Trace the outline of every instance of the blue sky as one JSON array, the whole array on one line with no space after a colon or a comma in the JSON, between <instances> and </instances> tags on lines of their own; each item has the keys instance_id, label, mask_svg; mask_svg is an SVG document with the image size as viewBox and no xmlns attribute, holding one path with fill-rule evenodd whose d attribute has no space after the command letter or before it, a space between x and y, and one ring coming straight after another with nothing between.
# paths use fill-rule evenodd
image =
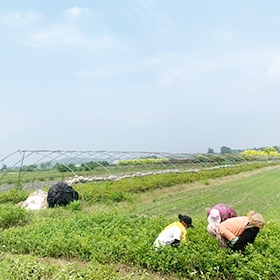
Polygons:
<instances>
[{"instance_id":1,"label":"blue sky","mask_svg":"<svg viewBox=\"0 0 280 280\"><path fill-rule=\"evenodd\" d=\"M212 1L164 0L36 1L1 1L0 6L0 39L1 43L0 90L1 146L0 159L18 149L82 150L135 151L193 153L206 153L209 147L219 153L221 145L236 149L280 145L280 121L279 116L280 92L280 2L275 0L261 1Z\"/></svg>"}]
</instances>

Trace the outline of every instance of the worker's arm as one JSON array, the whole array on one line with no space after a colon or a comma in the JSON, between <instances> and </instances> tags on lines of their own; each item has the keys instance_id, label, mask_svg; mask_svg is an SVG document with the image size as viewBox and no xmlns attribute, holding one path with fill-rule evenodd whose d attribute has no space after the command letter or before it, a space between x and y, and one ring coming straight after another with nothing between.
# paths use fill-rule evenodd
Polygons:
<instances>
[{"instance_id":1,"label":"worker's arm","mask_svg":"<svg viewBox=\"0 0 280 280\"><path fill-rule=\"evenodd\" d=\"M176 239L171 243L172 248L173 247L178 247L180 244L180 240Z\"/></svg>"}]
</instances>

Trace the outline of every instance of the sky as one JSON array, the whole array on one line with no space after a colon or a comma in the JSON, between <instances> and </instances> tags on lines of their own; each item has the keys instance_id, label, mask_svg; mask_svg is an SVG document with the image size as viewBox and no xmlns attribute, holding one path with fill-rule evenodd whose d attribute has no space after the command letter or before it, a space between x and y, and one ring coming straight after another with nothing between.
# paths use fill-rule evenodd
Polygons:
<instances>
[{"instance_id":1,"label":"sky","mask_svg":"<svg viewBox=\"0 0 280 280\"><path fill-rule=\"evenodd\" d=\"M0 159L19 149L35 150L120 151L136 151L182 153L207 153L209 148L219 153L222 146L239 149L280 145L280 120L279 116L280 88L280 0L215 1L171 0L82 0L39 1L35 0L15 1L0 1L0 110L1 138Z\"/></svg>"}]
</instances>

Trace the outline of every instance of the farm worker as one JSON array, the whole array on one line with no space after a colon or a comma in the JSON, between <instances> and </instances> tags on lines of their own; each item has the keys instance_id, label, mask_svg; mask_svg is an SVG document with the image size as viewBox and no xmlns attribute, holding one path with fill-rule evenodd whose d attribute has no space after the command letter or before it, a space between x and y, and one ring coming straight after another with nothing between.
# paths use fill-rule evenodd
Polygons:
<instances>
[{"instance_id":1,"label":"farm worker","mask_svg":"<svg viewBox=\"0 0 280 280\"><path fill-rule=\"evenodd\" d=\"M221 234L219 232L218 228L218 224L216 223L211 223L209 224L208 224L207 228L207 232L209 233L212 238L216 238L218 239L218 243L220 248L227 248L228 246L227 239L221 236Z\"/></svg>"},{"instance_id":2,"label":"farm worker","mask_svg":"<svg viewBox=\"0 0 280 280\"><path fill-rule=\"evenodd\" d=\"M192 222L192 218L188 216L179 214L178 219L179 217L179 221L174 222L164 228L156 239L154 243L154 244L157 248L161 246L170 245L173 247L178 247L181 241L183 244L186 240L186 230L189 228L193 228Z\"/></svg>"},{"instance_id":3,"label":"farm worker","mask_svg":"<svg viewBox=\"0 0 280 280\"><path fill-rule=\"evenodd\" d=\"M252 210L246 216L234 217L226 220L217 225L215 231L211 233L216 233L216 237L218 238L220 247L222 247L222 242L227 241L228 246L234 251L239 251L244 252L245 248L249 243L253 244L256 237L259 232L264 226L264 219L262 215ZM207 230L211 236L210 229L212 224L214 229L213 223L207 226Z\"/></svg>"},{"instance_id":4,"label":"farm worker","mask_svg":"<svg viewBox=\"0 0 280 280\"><path fill-rule=\"evenodd\" d=\"M207 218L209 225L210 223L214 223L218 224L228 219L233 217L237 217L237 214L235 210L231 207L225 204L221 203L220 203L211 208L207 211Z\"/></svg>"}]
</instances>

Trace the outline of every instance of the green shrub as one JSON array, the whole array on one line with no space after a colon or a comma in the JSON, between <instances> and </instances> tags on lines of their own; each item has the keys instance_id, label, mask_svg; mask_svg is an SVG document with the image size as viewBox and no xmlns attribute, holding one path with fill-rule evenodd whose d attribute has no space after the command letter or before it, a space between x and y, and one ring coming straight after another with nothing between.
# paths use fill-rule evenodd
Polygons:
<instances>
[{"instance_id":1,"label":"green shrub","mask_svg":"<svg viewBox=\"0 0 280 280\"><path fill-rule=\"evenodd\" d=\"M45 214L35 216L37 221L22 228L12 228L1 233L0 244L1 250L22 254L28 253L42 257L47 257L93 261L103 265L110 263L132 264L136 267L146 268L155 272L160 272L166 275L175 274L182 279L277 279L280 270L279 258L280 258L278 237L279 227L278 223L271 223L264 228L257 237L254 245L249 245L244 256L238 253L234 253L229 249L220 250L216 239L211 239L206 230L206 219L195 219L195 228L187 230L187 242L186 246L181 245L178 249L167 246L156 251L152 244L160 231L173 220L162 216L152 217L142 217L135 215L126 215L112 211L85 214L81 212L68 213L67 208L47 209L45 213L54 213L46 219ZM25 262L25 268L19 266L18 270L23 269L23 274L30 278L29 274L34 268L34 273L39 275L44 272L32 262L29 264Z\"/></svg>"},{"instance_id":2,"label":"green shrub","mask_svg":"<svg viewBox=\"0 0 280 280\"><path fill-rule=\"evenodd\" d=\"M30 192L25 191L21 190L11 189L11 190L4 192L0 192L0 203L4 203L8 202L19 203L20 201L24 201L28 196Z\"/></svg>"},{"instance_id":3,"label":"green shrub","mask_svg":"<svg viewBox=\"0 0 280 280\"><path fill-rule=\"evenodd\" d=\"M207 185L209 185L209 179L213 179L221 177L240 173L242 171L250 171L259 168L272 165L267 163L255 163L238 166L234 166L217 168L212 170L204 170L189 172L178 173L160 174L123 179L119 181L113 181L93 182L79 185L79 189L82 194L84 200L90 203L111 201L116 202L124 201L128 199L128 194L142 193L147 191L169 187L180 184L188 184L199 181L203 182Z\"/></svg>"},{"instance_id":4,"label":"green shrub","mask_svg":"<svg viewBox=\"0 0 280 280\"><path fill-rule=\"evenodd\" d=\"M30 219L30 214L26 210L22 208L17 205L9 204L2 204L4 205L0 205L0 227L4 229L15 226L23 226L27 224Z\"/></svg>"},{"instance_id":5,"label":"green shrub","mask_svg":"<svg viewBox=\"0 0 280 280\"><path fill-rule=\"evenodd\" d=\"M70 204L71 210L74 211L81 211L82 209L82 202L79 200L74 200L76 201L72 201Z\"/></svg>"}]
</instances>

